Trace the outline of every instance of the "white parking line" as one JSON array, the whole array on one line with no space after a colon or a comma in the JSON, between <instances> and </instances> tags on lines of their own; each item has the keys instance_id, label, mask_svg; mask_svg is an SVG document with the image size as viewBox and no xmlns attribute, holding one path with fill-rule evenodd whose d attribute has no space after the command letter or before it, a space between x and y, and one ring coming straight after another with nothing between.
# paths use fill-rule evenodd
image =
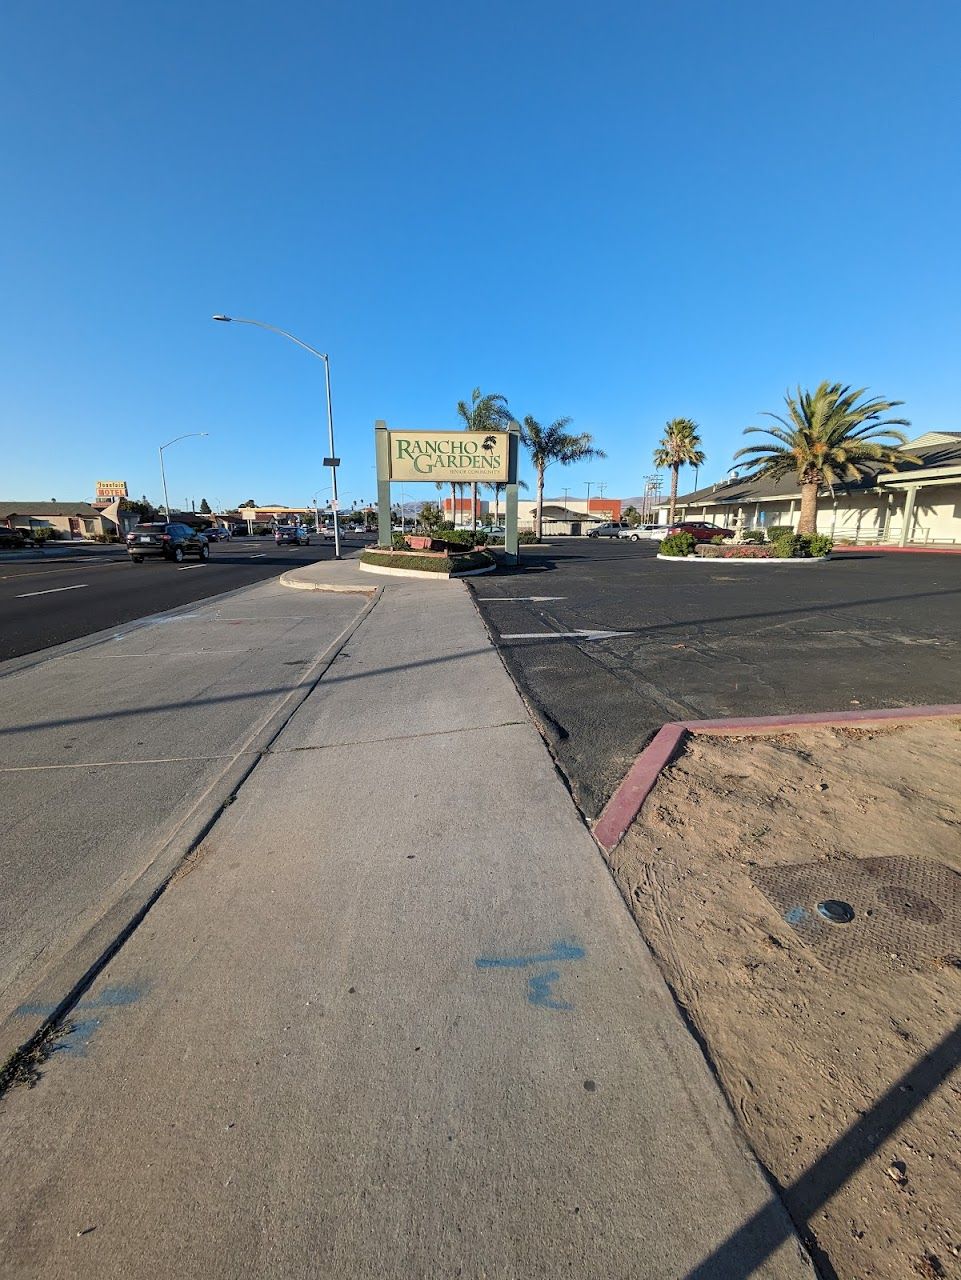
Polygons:
<instances>
[{"instance_id":1,"label":"white parking line","mask_svg":"<svg viewBox=\"0 0 961 1280\"><path fill-rule=\"evenodd\" d=\"M248 558L252 559L259 558L264 558L266 555L266 553L257 553L248 557Z\"/></svg>"},{"instance_id":2,"label":"white parking line","mask_svg":"<svg viewBox=\"0 0 961 1280\"><path fill-rule=\"evenodd\" d=\"M206 567L206 562L202 562L195 565L188 565L178 566L178 571L182 571L190 569L196 569L202 567Z\"/></svg>"},{"instance_id":3,"label":"white parking line","mask_svg":"<svg viewBox=\"0 0 961 1280\"><path fill-rule=\"evenodd\" d=\"M14 598L24 598L83 588L90 584L73 584L75 585L47 589L20 594Z\"/></svg>"}]
</instances>

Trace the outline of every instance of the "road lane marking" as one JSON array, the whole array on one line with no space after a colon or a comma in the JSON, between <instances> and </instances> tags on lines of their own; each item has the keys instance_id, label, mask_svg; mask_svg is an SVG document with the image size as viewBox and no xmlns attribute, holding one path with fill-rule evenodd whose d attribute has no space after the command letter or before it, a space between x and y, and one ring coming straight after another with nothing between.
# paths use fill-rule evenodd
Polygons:
<instances>
[{"instance_id":1,"label":"road lane marking","mask_svg":"<svg viewBox=\"0 0 961 1280\"><path fill-rule=\"evenodd\" d=\"M190 569L196 569L202 567L206 567L206 562L202 562L196 565L188 565L178 566L178 571L182 571Z\"/></svg>"},{"instance_id":2,"label":"road lane marking","mask_svg":"<svg viewBox=\"0 0 961 1280\"><path fill-rule=\"evenodd\" d=\"M25 593L16 596L15 598L25 598L59 592L80 589L88 586L90 584L75 584L73 585L47 589Z\"/></svg>"},{"instance_id":3,"label":"road lane marking","mask_svg":"<svg viewBox=\"0 0 961 1280\"><path fill-rule=\"evenodd\" d=\"M567 632L511 633L507 634L502 633L500 639L505 640L534 639L547 639L554 640L564 638L584 640L599 640L634 634L630 631L583 630Z\"/></svg>"},{"instance_id":4,"label":"road lane marking","mask_svg":"<svg viewBox=\"0 0 961 1280\"><path fill-rule=\"evenodd\" d=\"M248 558L252 559L257 558L264 558L266 555L266 553L257 553L248 557Z\"/></svg>"},{"instance_id":5,"label":"road lane marking","mask_svg":"<svg viewBox=\"0 0 961 1280\"><path fill-rule=\"evenodd\" d=\"M477 602L486 602L490 603L499 602L516 602L520 601L541 602L564 600L567 597L549 596L531 596L527 597L477 597Z\"/></svg>"}]
</instances>

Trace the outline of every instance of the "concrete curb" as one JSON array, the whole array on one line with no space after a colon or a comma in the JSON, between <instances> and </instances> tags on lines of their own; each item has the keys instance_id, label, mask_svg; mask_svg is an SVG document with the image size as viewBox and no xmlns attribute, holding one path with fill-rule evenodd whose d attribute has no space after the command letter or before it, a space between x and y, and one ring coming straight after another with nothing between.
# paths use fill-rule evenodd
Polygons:
<instances>
[{"instance_id":1,"label":"concrete curb","mask_svg":"<svg viewBox=\"0 0 961 1280\"><path fill-rule=\"evenodd\" d=\"M370 596L377 592L378 587L355 584L344 585L338 584L320 583L298 580L292 576L297 570L290 570L279 576L279 583L285 587L302 590L341 593L352 593Z\"/></svg>"},{"instance_id":2,"label":"concrete curb","mask_svg":"<svg viewBox=\"0 0 961 1280\"><path fill-rule=\"evenodd\" d=\"M493 572L497 566L492 565L457 573L448 573L372 565L361 561L358 566L361 571L388 576L433 580L451 581Z\"/></svg>"},{"instance_id":3,"label":"concrete curb","mask_svg":"<svg viewBox=\"0 0 961 1280\"><path fill-rule=\"evenodd\" d=\"M825 563L831 556L813 557L728 557L671 556L658 553L656 558L663 561L693 563L712 565L724 564L779 565L800 565L811 566Z\"/></svg>"},{"instance_id":4,"label":"concrete curb","mask_svg":"<svg viewBox=\"0 0 961 1280\"><path fill-rule=\"evenodd\" d=\"M594 838L606 854L611 853L629 829L656 783L661 771L674 758L690 734L753 736L812 726L835 726L903 723L917 720L961 717L961 704L939 705L888 709L814 713L780 716L675 722L665 723L637 758L592 827Z\"/></svg>"}]
</instances>

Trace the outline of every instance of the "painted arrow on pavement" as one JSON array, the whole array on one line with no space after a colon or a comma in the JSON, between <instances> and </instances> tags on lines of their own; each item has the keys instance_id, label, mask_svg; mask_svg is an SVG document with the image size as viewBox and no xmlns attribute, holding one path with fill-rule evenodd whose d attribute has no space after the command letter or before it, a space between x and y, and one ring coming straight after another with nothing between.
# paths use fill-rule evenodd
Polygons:
<instances>
[{"instance_id":1,"label":"painted arrow on pavement","mask_svg":"<svg viewBox=\"0 0 961 1280\"><path fill-rule=\"evenodd\" d=\"M565 638L579 640L601 640L635 634L631 631L585 630L577 630L568 632L509 633L509 634L502 633L499 639L506 640L531 639L548 639L553 640Z\"/></svg>"}]
</instances>

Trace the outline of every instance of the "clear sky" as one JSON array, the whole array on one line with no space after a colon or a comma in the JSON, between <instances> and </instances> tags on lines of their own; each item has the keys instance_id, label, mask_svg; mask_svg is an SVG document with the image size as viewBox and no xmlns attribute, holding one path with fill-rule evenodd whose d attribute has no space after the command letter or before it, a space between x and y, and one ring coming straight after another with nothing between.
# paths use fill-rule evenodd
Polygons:
<instances>
[{"instance_id":1,"label":"clear sky","mask_svg":"<svg viewBox=\"0 0 961 1280\"><path fill-rule=\"evenodd\" d=\"M150 5L121 0L6 0L0 42L0 498L90 498L96 478L120 478L159 501L158 444L185 431L210 432L168 452L171 499L304 503L326 483L322 364L274 335L209 320L219 310L276 323L330 354L342 489L357 500L374 497L372 421L424 428L455 426L454 404L475 386L507 395L515 415L570 416L608 451L608 460L550 473L550 491L606 482L608 495L638 494L664 420L687 415L701 423L709 480L725 472L743 427L779 404L786 386L837 378L902 400L916 429L961 429L959 5L921 0L811 0L800 6L762 0L594 3L536 0L437 3L176 0Z\"/></svg>"}]
</instances>

